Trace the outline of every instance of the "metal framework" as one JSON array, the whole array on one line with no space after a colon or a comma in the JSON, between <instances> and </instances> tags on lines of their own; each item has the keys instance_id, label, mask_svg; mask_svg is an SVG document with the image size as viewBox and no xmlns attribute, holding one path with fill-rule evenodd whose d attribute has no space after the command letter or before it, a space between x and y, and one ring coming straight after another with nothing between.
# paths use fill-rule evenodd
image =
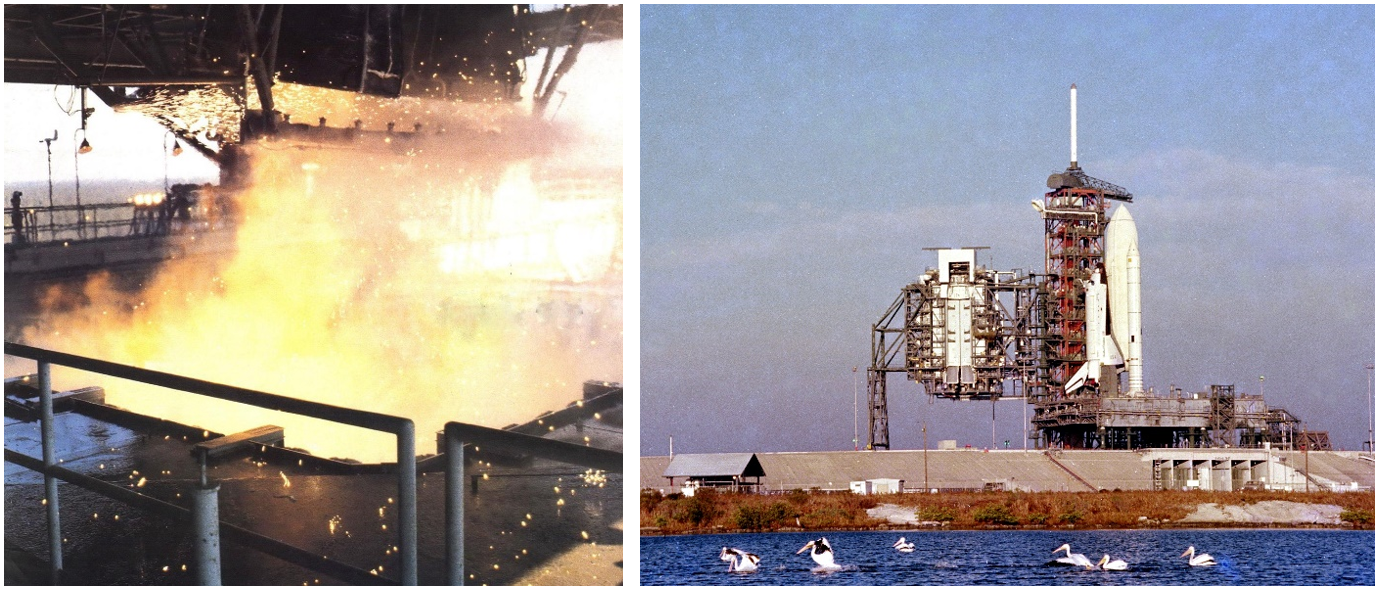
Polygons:
<instances>
[{"instance_id":1,"label":"metal framework","mask_svg":"<svg viewBox=\"0 0 1380 591\"><path fill-rule=\"evenodd\" d=\"M241 124L272 135L283 120L275 108L272 86L279 81L388 97L404 95L481 102L515 101L528 74L525 59L547 49L536 99L541 108L556 94L560 77L574 65L583 44L622 38L622 5L580 5L543 13L515 5L216 5L194 4L130 5L19 5L4 7L5 82L65 85L87 88L109 106L144 111L178 135L181 142L220 162L220 143L241 143ZM246 116L248 81L257 93L259 110ZM208 108L222 115L196 129L187 126L204 119ZM556 48L567 48L553 70L553 55Z\"/></svg>"},{"instance_id":2,"label":"metal framework","mask_svg":"<svg viewBox=\"0 0 1380 591\"><path fill-rule=\"evenodd\" d=\"M1042 341L1045 372L1039 393L1031 398L1036 407L1033 425L1047 443L1091 448L1097 429L1097 412L1101 392L1091 388L1065 393L1064 386L1087 359L1087 310L1084 284L1095 272L1103 269L1106 241L1107 211L1111 200L1130 202L1133 196L1122 187L1088 176L1079 168L1072 166L1067 170L1050 176L1046 184L1052 190L1045 194L1042 209L1045 234L1045 314L1049 334Z\"/></svg>"},{"instance_id":3,"label":"metal framework","mask_svg":"<svg viewBox=\"0 0 1380 591\"><path fill-rule=\"evenodd\" d=\"M396 437L399 499L398 523L403 585L417 585L417 480L415 427L410 419L308 401L54 351L6 341L3 354L37 361L41 395L43 457L41 461L5 449L6 461L17 463L44 473L52 581L56 584L63 568L57 479L61 478L117 500L132 499L135 505L157 509L164 505L141 495L114 497L112 490L123 490L70 471L61 471L54 460L55 439L53 424L50 366L57 365L257 407L311 417L392 434ZM368 582L357 568L281 543L223 523L222 528L234 534L237 542L258 541L256 548L298 565L355 582ZM95 486L81 484L96 481Z\"/></svg>"},{"instance_id":4,"label":"metal framework","mask_svg":"<svg viewBox=\"0 0 1380 591\"><path fill-rule=\"evenodd\" d=\"M1029 388L1040 374L1038 343L1043 337L1038 276L973 268L970 282L967 268L955 267L963 272L955 272L948 281L941 281L940 272L931 269L916 282L906 286L872 328L872 360L868 370L869 449L890 449L887 404L887 375L903 372L908 380L920 383L927 395L959 400L987 400L1029 397ZM961 355L965 361L956 365L953 355Z\"/></svg>"},{"instance_id":5,"label":"metal framework","mask_svg":"<svg viewBox=\"0 0 1380 591\"><path fill-rule=\"evenodd\" d=\"M1208 423L1210 442L1215 446L1225 447L1235 444L1231 439L1234 431L1238 426L1236 414L1236 400L1234 385L1212 385L1210 395L1211 413Z\"/></svg>"}]
</instances>

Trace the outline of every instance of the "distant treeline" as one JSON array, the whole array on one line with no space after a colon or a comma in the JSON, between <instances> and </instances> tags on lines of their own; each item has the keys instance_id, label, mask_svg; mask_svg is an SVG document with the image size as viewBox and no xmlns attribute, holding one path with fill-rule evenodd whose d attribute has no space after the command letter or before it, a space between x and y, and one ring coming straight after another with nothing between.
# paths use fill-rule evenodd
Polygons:
<instances>
[{"instance_id":1,"label":"distant treeline","mask_svg":"<svg viewBox=\"0 0 1380 591\"><path fill-rule=\"evenodd\" d=\"M959 529L1046 528L1115 528L1174 527L1200 504L1245 505L1272 500L1342 506L1341 519L1354 527L1373 528L1374 494L1369 492L1331 492L1297 493L1274 491L1214 492L1204 491L1005 492L956 492L932 494L913 493L865 496L846 492L797 491L776 495L729 493L703 488L692 497L643 489L641 496L641 525L644 533L667 534L748 531L905 529L900 525L868 516L868 510L885 503L914 509L916 518L927 526Z\"/></svg>"}]
</instances>

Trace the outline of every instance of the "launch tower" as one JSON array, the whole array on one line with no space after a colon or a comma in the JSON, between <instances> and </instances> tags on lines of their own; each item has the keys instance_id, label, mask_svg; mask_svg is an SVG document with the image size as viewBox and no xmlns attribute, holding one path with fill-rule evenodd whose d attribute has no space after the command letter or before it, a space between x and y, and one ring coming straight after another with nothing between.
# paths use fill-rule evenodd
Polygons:
<instances>
[{"instance_id":1,"label":"launch tower","mask_svg":"<svg viewBox=\"0 0 1380 591\"><path fill-rule=\"evenodd\" d=\"M1043 217L1045 232L1045 304L1048 332L1043 342L1044 371L1040 377L1044 386L1035 397L1035 424L1050 442L1061 443L1068 442L1083 448L1096 429L1096 402L1104 391L1114 394L1118 381L1104 336L1107 311L1106 285L1100 280L1105 261L1108 209L1112 201L1131 203L1133 195L1124 188L1086 175L1078 165L1076 135L1076 85L1070 88L1071 102L1071 161L1067 170L1049 175L1044 201L1033 204ZM1097 312L1097 317L1089 317L1090 307ZM1095 293L1088 286L1089 282L1097 285ZM1090 357L1090 350L1099 354Z\"/></svg>"},{"instance_id":2,"label":"launch tower","mask_svg":"<svg viewBox=\"0 0 1380 591\"><path fill-rule=\"evenodd\" d=\"M1238 393L1233 385L1212 385L1202 392L1186 394L1172 386L1168 396L1158 396L1144 385L1141 330L1140 263L1137 232L1128 207L1134 197L1125 188L1087 175L1077 163L1076 87L1071 87L1070 166L1047 177L1048 192L1031 203L1043 220L1045 257L1043 273L1000 272L978 265L975 248L936 249L938 265L907 286L872 328L872 362L868 369L869 449L890 449L887 403L887 375L899 372L920 385L928 396L959 400L1021 399L1035 408L1028 437L1043 447L1130 449L1154 447L1256 447L1269 444L1327 450L1327 434L1301 431L1299 419L1281 408L1266 406L1263 397Z\"/></svg>"}]
</instances>

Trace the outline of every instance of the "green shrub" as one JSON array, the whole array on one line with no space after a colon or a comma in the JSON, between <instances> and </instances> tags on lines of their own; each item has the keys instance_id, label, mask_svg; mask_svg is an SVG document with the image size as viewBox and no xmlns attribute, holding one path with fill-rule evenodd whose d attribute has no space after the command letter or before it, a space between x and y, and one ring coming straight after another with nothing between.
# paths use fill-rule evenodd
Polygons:
<instances>
[{"instance_id":1,"label":"green shrub","mask_svg":"<svg viewBox=\"0 0 1380 591\"><path fill-rule=\"evenodd\" d=\"M711 495L696 494L695 496L677 500L671 511L671 518L675 521L697 526L713 520L714 504Z\"/></svg>"},{"instance_id":2,"label":"green shrub","mask_svg":"<svg viewBox=\"0 0 1380 591\"><path fill-rule=\"evenodd\" d=\"M1059 520L1067 524L1073 525L1083 518L1083 513L1076 509L1071 509L1059 515Z\"/></svg>"},{"instance_id":3,"label":"green shrub","mask_svg":"<svg viewBox=\"0 0 1380 591\"><path fill-rule=\"evenodd\" d=\"M1372 523L1374 519L1372 512L1364 509L1358 510L1352 510L1348 509L1342 511L1339 516L1342 521L1352 523L1354 526L1359 527Z\"/></svg>"},{"instance_id":4,"label":"green shrub","mask_svg":"<svg viewBox=\"0 0 1380 591\"><path fill-rule=\"evenodd\" d=\"M917 511L917 518L922 521L951 522L955 520L956 516L951 508L939 506L940 507L923 507Z\"/></svg>"},{"instance_id":5,"label":"green shrub","mask_svg":"<svg viewBox=\"0 0 1380 591\"><path fill-rule=\"evenodd\" d=\"M1019 523L1018 521L1008 508L1002 505L989 505L978 508L973 515L974 520L980 523L985 523L1005 525L1015 525Z\"/></svg>"},{"instance_id":6,"label":"green shrub","mask_svg":"<svg viewBox=\"0 0 1380 591\"><path fill-rule=\"evenodd\" d=\"M739 529L760 530L771 529L781 522L793 516L794 512L788 503L781 501L777 501L769 505L764 506L754 505L744 505L737 508L734 515L734 523Z\"/></svg>"},{"instance_id":7,"label":"green shrub","mask_svg":"<svg viewBox=\"0 0 1380 591\"><path fill-rule=\"evenodd\" d=\"M665 498L659 491L651 489L645 489L641 491L640 499L641 511L644 513L652 513L656 508Z\"/></svg>"},{"instance_id":8,"label":"green shrub","mask_svg":"<svg viewBox=\"0 0 1380 591\"><path fill-rule=\"evenodd\" d=\"M806 527L821 526L841 527L855 524L855 513L846 509L830 506L816 508L801 517Z\"/></svg>"},{"instance_id":9,"label":"green shrub","mask_svg":"<svg viewBox=\"0 0 1380 591\"><path fill-rule=\"evenodd\" d=\"M1034 525L1044 525L1049 520L1049 516L1043 513L1032 513L1027 516L1027 523Z\"/></svg>"}]
</instances>

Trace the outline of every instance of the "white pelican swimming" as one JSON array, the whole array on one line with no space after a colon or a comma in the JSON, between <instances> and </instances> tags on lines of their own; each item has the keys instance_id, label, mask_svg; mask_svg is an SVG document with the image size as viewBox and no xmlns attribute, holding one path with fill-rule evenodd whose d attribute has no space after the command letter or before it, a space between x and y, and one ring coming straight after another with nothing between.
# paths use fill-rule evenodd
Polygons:
<instances>
[{"instance_id":1,"label":"white pelican swimming","mask_svg":"<svg viewBox=\"0 0 1380 591\"><path fill-rule=\"evenodd\" d=\"M905 537L902 537L892 546L896 549L901 552L907 553L915 551L915 545L911 542L906 541Z\"/></svg>"},{"instance_id":2,"label":"white pelican swimming","mask_svg":"<svg viewBox=\"0 0 1380 591\"><path fill-rule=\"evenodd\" d=\"M738 572L745 573L754 572L757 570L760 559L757 555L734 548L723 547L720 557L723 561L729 562L729 572Z\"/></svg>"},{"instance_id":3,"label":"white pelican swimming","mask_svg":"<svg viewBox=\"0 0 1380 591\"><path fill-rule=\"evenodd\" d=\"M1082 567L1086 569L1093 569L1093 563L1087 557L1082 554L1075 554L1071 552L1070 545L1067 543L1052 551L1052 553L1056 553L1060 551L1065 551L1067 556L1057 558L1056 561L1063 564Z\"/></svg>"},{"instance_id":4,"label":"white pelican swimming","mask_svg":"<svg viewBox=\"0 0 1380 591\"><path fill-rule=\"evenodd\" d=\"M1114 560L1110 559L1109 555L1105 554L1097 564L1097 566L1103 570L1127 570L1128 565L1125 561L1118 559Z\"/></svg>"},{"instance_id":5,"label":"white pelican swimming","mask_svg":"<svg viewBox=\"0 0 1380 591\"><path fill-rule=\"evenodd\" d=\"M1190 546L1186 551L1182 553L1180 557L1189 556L1189 566L1213 566L1217 564L1214 558L1208 554L1196 554L1194 546Z\"/></svg>"},{"instance_id":6,"label":"white pelican swimming","mask_svg":"<svg viewBox=\"0 0 1380 591\"><path fill-rule=\"evenodd\" d=\"M817 572L836 571L843 568L835 563L832 549L826 538L822 537L808 543L796 552L796 555L811 549L810 557L820 566L813 570Z\"/></svg>"}]
</instances>

